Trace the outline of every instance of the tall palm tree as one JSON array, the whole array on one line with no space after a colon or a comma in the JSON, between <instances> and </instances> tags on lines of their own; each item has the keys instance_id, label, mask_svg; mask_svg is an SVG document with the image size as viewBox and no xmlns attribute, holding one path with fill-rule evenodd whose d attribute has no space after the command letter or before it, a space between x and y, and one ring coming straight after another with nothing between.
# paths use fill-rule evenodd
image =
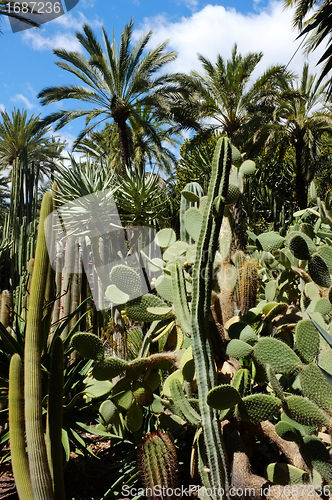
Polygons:
<instances>
[{"instance_id":1,"label":"tall palm tree","mask_svg":"<svg viewBox=\"0 0 332 500\"><path fill-rule=\"evenodd\" d=\"M326 100L325 85L318 86L314 75L309 74L308 64L304 64L301 79L287 84L279 103L274 112L274 123L263 126L260 130L258 135L264 136L267 148L274 148L278 146L281 160L291 146L295 153L295 188L297 204L301 210L307 207L307 194L308 186L318 169L320 160L320 149L322 137L332 136L332 114L325 104Z\"/></svg>"},{"instance_id":2,"label":"tall palm tree","mask_svg":"<svg viewBox=\"0 0 332 500\"><path fill-rule=\"evenodd\" d=\"M326 47L324 52L317 64L324 63L323 68L317 83L320 84L325 76L332 70L332 43L331 39L332 25L332 5L330 0L284 0L285 7L291 7L295 6L295 10L293 20L293 25L301 31L299 37L305 35L305 46L308 53L314 50L324 42L326 42ZM332 94L332 79L329 80L328 96ZM308 14L312 14L309 18L305 19Z\"/></svg>"},{"instance_id":3,"label":"tall palm tree","mask_svg":"<svg viewBox=\"0 0 332 500\"><path fill-rule=\"evenodd\" d=\"M171 74L160 74L160 70L169 62L173 61L176 57L176 52L166 52L167 41L143 55L152 34L151 30L147 33L131 48L133 25L132 19L122 32L119 49L117 49L114 37L111 43L105 30L103 29L104 52L95 35L89 26L85 25L83 29L84 33L77 33L76 37L87 53L88 58L76 52L68 52L64 49L53 51L61 59L55 64L76 76L84 85L73 84L61 87L50 87L43 90L39 95L43 105L68 99L86 102L93 105L92 109L78 110L63 110L52 114L43 121L47 124L57 122L56 130L60 129L70 121L79 117L85 117L85 127L76 140L75 146L98 125L106 120L112 120L117 126L121 156L122 168L129 166L130 152L127 124L129 120L134 121L151 135L151 124L145 120L141 113L144 106L148 106L151 113L159 118L172 118L172 101L176 102L178 98L182 97L177 80L177 75Z\"/></svg>"},{"instance_id":4,"label":"tall palm tree","mask_svg":"<svg viewBox=\"0 0 332 500\"><path fill-rule=\"evenodd\" d=\"M236 44L232 51L231 58L226 61L219 53L215 66L210 60L199 54L199 59L202 64L204 73L193 72L187 80L188 85L195 91L199 102L200 117L211 118L215 121L209 124L210 128L219 130L226 134L232 142L243 146L244 142L249 136L249 131L256 128L258 124L268 120L271 114L278 91L280 81L290 76L282 66L274 66L270 68L258 79L251 83L252 74L263 57L263 53L248 53L245 57L238 53Z\"/></svg>"}]
</instances>

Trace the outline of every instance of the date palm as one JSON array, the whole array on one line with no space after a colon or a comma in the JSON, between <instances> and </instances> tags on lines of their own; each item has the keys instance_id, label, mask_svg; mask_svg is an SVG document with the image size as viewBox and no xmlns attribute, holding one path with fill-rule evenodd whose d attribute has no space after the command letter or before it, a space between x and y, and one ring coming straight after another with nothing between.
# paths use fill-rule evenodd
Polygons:
<instances>
[{"instance_id":1,"label":"date palm","mask_svg":"<svg viewBox=\"0 0 332 500\"><path fill-rule=\"evenodd\" d=\"M130 116L128 120L127 129L129 152L135 170L144 170L146 165L152 167L155 163L160 170L170 174L176 163L176 157L170 148L175 147L179 144L179 133L173 130L165 120L157 120L151 112L146 106L138 113L139 121L135 115ZM76 146L75 150L96 159L102 158L107 159L108 166L113 168L118 171L121 169L121 160L119 144L119 137L116 131L116 124L108 122L101 131L93 131Z\"/></svg>"},{"instance_id":2,"label":"date palm","mask_svg":"<svg viewBox=\"0 0 332 500\"><path fill-rule=\"evenodd\" d=\"M40 123L40 115L36 116L32 114L29 118L26 111L14 110L10 116L7 111L0 112L0 117L2 121L0 123L0 170L12 166L15 160L23 160L24 155L28 165L33 162L37 165L41 173L46 174L53 170L56 165L56 160L59 159L64 148L64 144L54 138L48 136L50 128Z\"/></svg>"},{"instance_id":3,"label":"date palm","mask_svg":"<svg viewBox=\"0 0 332 500\"><path fill-rule=\"evenodd\" d=\"M332 115L326 104L326 95L325 91L326 85L318 86L315 76L309 73L308 65L305 63L300 80L296 80L286 85L281 99L275 110L273 123L261 128L260 134L265 136L265 143L268 149L278 148L281 161L288 152L289 148L293 148L295 160L295 188L297 204L302 209L306 208L308 184L310 183L319 167L322 139L332 136Z\"/></svg>"},{"instance_id":4,"label":"date palm","mask_svg":"<svg viewBox=\"0 0 332 500\"><path fill-rule=\"evenodd\" d=\"M254 130L258 123L262 123L262 120L267 121L273 109L274 99L278 92L279 80L286 79L288 75L281 66L275 66L270 68L258 79L251 83L252 75L264 53L249 53L245 56L239 55L235 44L230 59L226 61L219 53L215 64L200 54L199 59L202 64L204 73L192 72L188 80L188 84L198 97L199 101L200 117L211 118L215 121L210 123L209 128L224 132L235 145L239 144L243 146L244 140L248 138L250 130Z\"/></svg>"},{"instance_id":5,"label":"date palm","mask_svg":"<svg viewBox=\"0 0 332 500\"><path fill-rule=\"evenodd\" d=\"M281 66L275 66L270 68L259 78L251 82L253 72L263 57L263 53L249 53L245 56L239 55L236 44L232 50L231 59L225 60L219 53L215 64L200 54L199 59L203 67L204 73L192 72L187 79L188 85L197 96L199 113L200 117L211 120L207 127L211 130L217 130L228 136L234 145L239 146L242 150L247 147L252 135L262 123L267 123L271 118L280 85L280 81L289 76ZM233 248L244 249L246 245L246 235L247 219L240 199L231 208L235 228L239 230L234 235ZM252 152L248 151L251 158Z\"/></svg>"},{"instance_id":6,"label":"date palm","mask_svg":"<svg viewBox=\"0 0 332 500\"><path fill-rule=\"evenodd\" d=\"M131 20L122 32L119 48L117 49L114 37L111 42L106 32L102 30L103 34L104 52L90 26L84 25L83 32L76 35L78 40L87 53L87 57L75 52L69 52L64 49L54 51L60 60L56 64L76 77L83 85L72 84L67 86L45 88L39 95L43 105L68 99L73 99L93 105L92 109L61 110L46 117L44 123L51 123L56 122L56 131L75 118L85 117L85 127L76 140L75 146L97 126L106 120L112 120L117 126L117 131L119 138L122 168L129 166L130 158L130 148L127 124L135 121L150 134L151 132L150 124L142 119L141 111L144 106L148 106L152 114L164 119L171 117L171 105L172 101L176 102L180 94L177 76L173 74L160 74L160 70L169 62L173 61L176 57L176 52L166 52L166 42L143 55L152 34L151 30L147 33L137 42L135 46L131 47L133 23Z\"/></svg>"}]
</instances>

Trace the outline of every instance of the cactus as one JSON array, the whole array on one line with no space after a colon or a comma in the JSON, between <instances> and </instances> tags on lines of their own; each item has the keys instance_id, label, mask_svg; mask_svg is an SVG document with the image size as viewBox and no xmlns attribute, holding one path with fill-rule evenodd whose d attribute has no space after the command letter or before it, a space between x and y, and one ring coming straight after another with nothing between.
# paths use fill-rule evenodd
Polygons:
<instances>
[{"instance_id":1,"label":"cactus","mask_svg":"<svg viewBox=\"0 0 332 500\"><path fill-rule=\"evenodd\" d=\"M303 443L300 448L300 450L305 460L310 466L313 469L317 470L321 476L323 480L330 481L332 477L331 474L331 467L329 453L324 445L320 440L320 439L314 436L303 436Z\"/></svg>"},{"instance_id":2,"label":"cactus","mask_svg":"<svg viewBox=\"0 0 332 500\"><path fill-rule=\"evenodd\" d=\"M152 403L153 399L153 395L152 391L147 385L142 383L138 381L135 381L132 386L132 388L133 396L136 402L141 406L148 406Z\"/></svg>"},{"instance_id":3,"label":"cactus","mask_svg":"<svg viewBox=\"0 0 332 500\"><path fill-rule=\"evenodd\" d=\"M108 426L113 422L117 409L116 405L109 399L106 399L100 406L99 408L100 422L103 426L107 427Z\"/></svg>"},{"instance_id":4,"label":"cactus","mask_svg":"<svg viewBox=\"0 0 332 500\"><path fill-rule=\"evenodd\" d=\"M128 428L131 432L136 432L141 428L143 421L143 414L142 409L140 405L136 403L133 403L127 412L125 421Z\"/></svg>"},{"instance_id":5,"label":"cactus","mask_svg":"<svg viewBox=\"0 0 332 500\"><path fill-rule=\"evenodd\" d=\"M110 273L110 279L113 284L121 291L126 294L136 297L141 295L142 286L141 279L140 275L133 269L125 265L118 265L113 267Z\"/></svg>"},{"instance_id":6,"label":"cactus","mask_svg":"<svg viewBox=\"0 0 332 500\"><path fill-rule=\"evenodd\" d=\"M166 248L172 245L176 240L176 235L173 229L169 228L166 228L159 231L158 232L155 237L155 243L161 247L162 248Z\"/></svg>"},{"instance_id":7,"label":"cactus","mask_svg":"<svg viewBox=\"0 0 332 500\"><path fill-rule=\"evenodd\" d=\"M272 388L276 395L280 400L284 400L285 398L283 390L280 383L279 382L272 367L268 364L266 366L266 370L267 376Z\"/></svg>"},{"instance_id":8,"label":"cactus","mask_svg":"<svg viewBox=\"0 0 332 500\"><path fill-rule=\"evenodd\" d=\"M301 442L302 440L301 432L291 424L287 422L281 421L279 421L275 426L275 430L279 436L283 439L288 441Z\"/></svg>"},{"instance_id":9,"label":"cactus","mask_svg":"<svg viewBox=\"0 0 332 500\"><path fill-rule=\"evenodd\" d=\"M172 398L177 409L180 413L190 424L195 426L199 426L201 420L199 415L196 411L190 404L183 391L181 381L177 378L173 378L170 382L170 389Z\"/></svg>"},{"instance_id":10,"label":"cactus","mask_svg":"<svg viewBox=\"0 0 332 500\"><path fill-rule=\"evenodd\" d=\"M63 469L62 430L62 416L63 396L64 374L64 352L62 338L58 337L54 340L52 352L49 383L47 418L47 432L46 436L48 448L47 449L49 466L53 482L54 496L55 500L65 500Z\"/></svg>"},{"instance_id":11,"label":"cactus","mask_svg":"<svg viewBox=\"0 0 332 500\"><path fill-rule=\"evenodd\" d=\"M258 284L258 268L257 263L254 259L244 260L244 261L240 268L239 274L238 293L239 297L238 306L242 314L242 315L246 314L249 310L256 305Z\"/></svg>"},{"instance_id":12,"label":"cactus","mask_svg":"<svg viewBox=\"0 0 332 500\"><path fill-rule=\"evenodd\" d=\"M104 359L100 361L95 364L92 371L93 375L96 380L108 380L113 378L119 375L127 369L128 363L124 360L120 358L110 357Z\"/></svg>"},{"instance_id":13,"label":"cactus","mask_svg":"<svg viewBox=\"0 0 332 500\"><path fill-rule=\"evenodd\" d=\"M194 207L191 207L185 212L184 219L185 228L187 232L190 236L195 242L198 241L200 231L202 222L203 216L201 212L198 208Z\"/></svg>"},{"instance_id":14,"label":"cactus","mask_svg":"<svg viewBox=\"0 0 332 500\"><path fill-rule=\"evenodd\" d=\"M165 303L159 298L154 295L150 294L146 294L138 298L132 300L126 303L125 309L127 316L135 321L146 322L151 322L158 319L167 319L172 317L172 312L167 308ZM164 314L155 314L148 311L148 308L158 308L165 308Z\"/></svg>"},{"instance_id":15,"label":"cactus","mask_svg":"<svg viewBox=\"0 0 332 500\"><path fill-rule=\"evenodd\" d=\"M42 409L41 366L42 330L42 317L49 261L46 244L46 238L44 226L45 219L53 211L53 201L51 193L46 193L43 198L41 209L34 268L31 282L29 308L27 319L25 341L24 376L25 386L24 386L26 433L30 473L35 500L53 500L53 486L47 458L42 417Z\"/></svg>"},{"instance_id":16,"label":"cactus","mask_svg":"<svg viewBox=\"0 0 332 500\"><path fill-rule=\"evenodd\" d=\"M310 276L314 282L323 287L329 288L332 284L332 282L329 269L325 261L322 256L315 252L311 257L308 263L308 268Z\"/></svg>"},{"instance_id":17,"label":"cactus","mask_svg":"<svg viewBox=\"0 0 332 500\"><path fill-rule=\"evenodd\" d=\"M175 490L178 485L178 472L177 468L178 464L176 452L174 445L168 434L161 431L155 431L145 435L140 442L138 446L138 460L137 460L141 481L145 489L148 493L148 498L155 500L164 500L173 499L174 497L169 495L170 491ZM156 493L160 491L163 492L162 495ZM168 491L168 495L163 493Z\"/></svg>"},{"instance_id":18,"label":"cactus","mask_svg":"<svg viewBox=\"0 0 332 500\"><path fill-rule=\"evenodd\" d=\"M291 465L282 463L272 463L267 466L266 472L266 476L269 481L276 484L291 486L299 484L303 484L308 483L309 478L309 474L305 471Z\"/></svg>"},{"instance_id":19,"label":"cactus","mask_svg":"<svg viewBox=\"0 0 332 500\"><path fill-rule=\"evenodd\" d=\"M294 395L286 397L283 407L285 412L290 418L303 425L321 427L324 425L329 425L329 420L327 416L318 408L316 404L300 396Z\"/></svg>"},{"instance_id":20,"label":"cactus","mask_svg":"<svg viewBox=\"0 0 332 500\"><path fill-rule=\"evenodd\" d=\"M239 198L241 194L240 188L237 185L229 183L228 189L225 201L225 205L228 206L233 204L236 203Z\"/></svg>"},{"instance_id":21,"label":"cactus","mask_svg":"<svg viewBox=\"0 0 332 500\"><path fill-rule=\"evenodd\" d=\"M303 394L307 397L322 409L328 412L332 412L332 389L330 385L317 365L310 363L300 372L299 377L301 387Z\"/></svg>"},{"instance_id":22,"label":"cactus","mask_svg":"<svg viewBox=\"0 0 332 500\"><path fill-rule=\"evenodd\" d=\"M21 358L18 354L14 354L11 358L9 376L9 427L12 465L17 490L20 500L33 500L34 497L29 470L29 464L26 452L25 437L24 435L25 431L24 418L22 410L24 405L23 382L23 370Z\"/></svg>"},{"instance_id":23,"label":"cactus","mask_svg":"<svg viewBox=\"0 0 332 500\"><path fill-rule=\"evenodd\" d=\"M313 312L318 312L324 316L330 313L332 306L331 302L326 297L322 297L318 299L314 304Z\"/></svg>"},{"instance_id":24,"label":"cactus","mask_svg":"<svg viewBox=\"0 0 332 500\"><path fill-rule=\"evenodd\" d=\"M328 245L322 245L324 246L320 246L317 250L317 254L320 255L327 265L328 268L330 273L332 273L332 247Z\"/></svg>"},{"instance_id":25,"label":"cactus","mask_svg":"<svg viewBox=\"0 0 332 500\"><path fill-rule=\"evenodd\" d=\"M250 177L255 173L256 169L255 162L251 160L245 160L241 165L239 169L239 172L241 176L245 178Z\"/></svg>"},{"instance_id":26,"label":"cactus","mask_svg":"<svg viewBox=\"0 0 332 500\"><path fill-rule=\"evenodd\" d=\"M297 324L295 330L295 339L296 345L302 357L306 362L310 362L314 360L318 354L320 341L319 338L319 333L310 320L300 320Z\"/></svg>"},{"instance_id":27,"label":"cactus","mask_svg":"<svg viewBox=\"0 0 332 500\"><path fill-rule=\"evenodd\" d=\"M71 342L71 346L75 349L84 357L89 359L100 360L104 359L104 346L101 340L95 335L90 333L81 332L73 335Z\"/></svg>"},{"instance_id":28,"label":"cactus","mask_svg":"<svg viewBox=\"0 0 332 500\"><path fill-rule=\"evenodd\" d=\"M281 401L277 398L269 395L263 394L253 394L242 399L242 400L237 406L235 412L236 417L241 419L255 423L258 423L265 420L271 419L279 412L281 405Z\"/></svg>"},{"instance_id":29,"label":"cactus","mask_svg":"<svg viewBox=\"0 0 332 500\"><path fill-rule=\"evenodd\" d=\"M243 358L249 357L252 353L253 351L253 347L247 343L241 340L237 339L232 339L228 344L226 349L226 353L227 355L238 359Z\"/></svg>"},{"instance_id":30,"label":"cactus","mask_svg":"<svg viewBox=\"0 0 332 500\"><path fill-rule=\"evenodd\" d=\"M229 497L226 467L221 431L216 411L207 405L207 393L214 388L216 377L211 340L209 333L209 320L213 270L213 264L218 243L218 238L222 221L222 215L213 216L214 201L217 196L226 197L228 189L228 180L231 167L231 148L228 139L223 138L218 140L213 157L211 178L206 205L204 212L201 231L197 246L196 260L193 271L193 290L191 316L192 320L192 328L191 337L199 399L199 404L202 422L204 441L206 449L208 466L210 471L209 478L211 485L217 489L223 488L226 498Z\"/></svg>"},{"instance_id":31,"label":"cactus","mask_svg":"<svg viewBox=\"0 0 332 500\"><path fill-rule=\"evenodd\" d=\"M256 343L258 340L258 338L256 334L252 328L251 329L250 325L246 325L246 327L242 330L240 334L239 339L240 340L247 343L251 345Z\"/></svg>"},{"instance_id":32,"label":"cactus","mask_svg":"<svg viewBox=\"0 0 332 500\"><path fill-rule=\"evenodd\" d=\"M302 363L300 359L288 345L281 341L270 337L261 338L254 347L254 355L258 362L264 365L269 364L276 373L283 373L285 374L294 372Z\"/></svg>"},{"instance_id":33,"label":"cactus","mask_svg":"<svg viewBox=\"0 0 332 500\"><path fill-rule=\"evenodd\" d=\"M230 385L220 385L209 391L207 398L207 403L212 407L219 410L222 410L234 407L237 404L241 402L241 396L237 389Z\"/></svg>"},{"instance_id":34,"label":"cactus","mask_svg":"<svg viewBox=\"0 0 332 500\"><path fill-rule=\"evenodd\" d=\"M63 348L61 339L57 337L53 343L48 396L47 428L46 443L44 434L42 410L41 363L42 335L42 317L49 263L46 245L47 229L43 227L45 219L52 211L52 197L50 193L46 193L43 198L41 209L34 268L30 289L29 308L27 319L25 340L24 387L24 404L22 392L22 368L20 358L16 355L12 357L10 376L11 449L13 460L14 476L22 499L29 498L36 500L64 500L65 496L64 490L62 464L62 446L61 442L63 373ZM28 455L25 451L23 413L25 417L25 424ZM17 405L20 401L20 416Z\"/></svg>"},{"instance_id":35,"label":"cactus","mask_svg":"<svg viewBox=\"0 0 332 500\"><path fill-rule=\"evenodd\" d=\"M291 237L288 241L288 246L293 255L298 259L302 260L306 260L310 259L310 256L315 252L316 248L313 242L307 235L303 233L291 232L289 236Z\"/></svg>"},{"instance_id":36,"label":"cactus","mask_svg":"<svg viewBox=\"0 0 332 500\"><path fill-rule=\"evenodd\" d=\"M118 408L125 410L129 409L131 405L133 396L131 385L125 378L121 379L113 386L111 394L112 394L112 399Z\"/></svg>"},{"instance_id":37,"label":"cactus","mask_svg":"<svg viewBox=\"0 0 332 500\"><path fill-rule=\"evenodd\" d=\"M178 261L172 265L171 269L172 275L172 288L174 307L177 321L184 335L189 336L191 333L191 326L190 322L191 320L190 313L185 287L185 283L183 274L182 267Z\"/></svg>"},{"instance_id":38,"label":"cactus","mask_svg":"<svg viewBox=\"0 0 332 500\"><path fill-rule=\"evenodd\" d=\"M271 252L280 249L283 245L285 240L279 233L275 232L271 231L273 232L268 232L260 234L257 238L256 240L256 244L260 250L266 251L267 252Z\"/></svg>"}]
</instances>

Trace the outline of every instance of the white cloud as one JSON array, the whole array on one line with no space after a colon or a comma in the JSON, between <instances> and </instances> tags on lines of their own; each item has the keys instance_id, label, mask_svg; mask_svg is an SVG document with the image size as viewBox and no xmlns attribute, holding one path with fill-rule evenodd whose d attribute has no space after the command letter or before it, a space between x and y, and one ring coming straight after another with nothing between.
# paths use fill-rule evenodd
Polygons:
<instances>
[{"instance_id":1,"label":"white cloud","mask_svg":"<svg viewBox=\"0 0 332 500\"><path fill-rule=\"evenodd\" d=\"M17 94L10 99L14 102L22 102L27 109L33 109L35 106L29 99L22 94Z\"/></svg>"},{"instance_id":2,"label":"white cloud","mask_svg":"<svg viewBox=\"0 0 332 500\"><path fill-rule=\"evenodd\" d=\"M193 69L201 72L201 65L197 58L197 52L215 62L218 53L224 58L229 60L234 43L238 44L238 52L244 55L250 52L263 52L264 56L258 67L256 76L260 76L267 67L276 64L287 64L291 59L299 45L299 40L295 41L297 34L292 28L292 16L294 12L290 9L284 10L282 1L271 0L266 8L258 8L257 12L245 14L238 12L233 8L226 8L220 5L208 5L201 10L194 13L189 17L182 17L178 22L172 22L166 17L162 15L151 18L146 18L140 29L133 32L136 40L151 28L153 32L149 47L151 48L164 41L170 39L168 48L178 52L178 58L168 66L168 71L189 72ZM289 68L300 75L305 57L300 49L291 62ZM314 54L310 59L314 62L318 61L319 55ZM315 71L312 66L311 71Z\"/></svg>"},{"instance_id":3,"label":"white cloud","mask_svg":"<svg viewBox=\"0 0 332 500\"><path fill-rule=\"evenodd\" d=\"M58 49L64 48L68 51L82 52L82 47L76 38L74 34L68 33L60 33L60 32L48 35L44 35L43 32L37 31L34 29L29 29L22 34L22 38L25 43L31 46L34 50L39 51Z\"/></svg>"},{"instance_id":4,"label":"white cloud","mask_svg":"<svg viewBox=\"0 0 332 500\"><path fill-rule=\"evenodd\" d=\"M4 112L6 110L5 106L1 103L0 104L0 112Z\"/></svg>"},{"instance_id":5,"label":"white cloud","mask_svg":"<svg viewBox=\"0 0 332 500\"><path fill-rule=\"evenodd\" d=\"M82 30L83 25L86 24L93 28L98 28L103 24L97 19L87 19L82 12L78 12L76 16L69 13L59 17L48 23L42 28L38 30L34 29L25 30L21 35L24 42L32 47L34 50L39 51L59 49L65 48L68 51L83 52L82 46L77 39L75 33ZM50 30L56 25L61 28L54 31Z\"/></svg>"},{"instance_id":6,"label":"white cloud","mask_svg":"<svg viewBox=\"0 0 332 500\"><path fill-rule=\"evenodd\" d=\"M102 23L97 19L87 19L82 12L78 12L76 18L73 14L68 13L57 18L52 21L52 23L57 24L66 29L78 31L81 30L84 24L89 24L89 26L93 28L102 26Z\"/></svg>"}]
</instances>

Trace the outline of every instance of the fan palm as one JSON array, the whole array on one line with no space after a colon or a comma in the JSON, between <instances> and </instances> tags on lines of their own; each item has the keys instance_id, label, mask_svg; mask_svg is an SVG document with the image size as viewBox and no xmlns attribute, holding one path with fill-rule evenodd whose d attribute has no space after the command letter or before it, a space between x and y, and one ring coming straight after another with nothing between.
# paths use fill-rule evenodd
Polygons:
<instances>
[{"instance_id":1,"label":"fan palm","mask_svg":"<svg viewBox=\"0 0 332 500\"><path fill-rule=\"evenodd\" d=\"M70 121L79 117L85 117L85 127L76 140L75 146L98 125L106 120L113 120L117 127L121 157L122 168L129 166L130 154L130 148L127 125L128 120L134 121L151 136L151 124L143 119L141 112L143 106L148 106L152 114L163 118L171 116L171 103L181 96L176 75L158 73L167 63L173 61L176 57L176 52L166 52L166 42L143 55L152 34L151 30L138 41L134 47L130 49L133 27L132 20L122 31L119 49L117 49L114 37L111 43L105 30L103 29L104 52L95 35L89 26L85 25L83 34L77 33L76 37L88 54L88 58L76 52L68 52L64 49L53 51L60 59L56 64L60 67L76 76L84 85L71 85L60 87L50 87L43 90L39 95L43 105L67 99L73 99L93 104L93 108L89 110L63 110L52 114L45 119L44 123L57 122L56 130L60 129Z\"/></svg>"},{"instance_id":2,"label":"fan palm","mask_svg":"<svg viewBox=\"0 0 332 500\"><path fill-rule=\"evenodd\" d=\"M307 207L307 192L308 184L313 178L319 166L320 158L320 148L322 137L332 135L332 116L330 111L325 105L326 96L325 89L326 85L319 87L314 76L309 74L308 65L305 63L300 81L295 80L286 86L282 97L275 110L273 123L260 128L260 134L265 134L265 143L268 148L279 148L281 160L291 146L295 153L295 187L297 204L302 209Z\"/></svg>"}]
</instances>

